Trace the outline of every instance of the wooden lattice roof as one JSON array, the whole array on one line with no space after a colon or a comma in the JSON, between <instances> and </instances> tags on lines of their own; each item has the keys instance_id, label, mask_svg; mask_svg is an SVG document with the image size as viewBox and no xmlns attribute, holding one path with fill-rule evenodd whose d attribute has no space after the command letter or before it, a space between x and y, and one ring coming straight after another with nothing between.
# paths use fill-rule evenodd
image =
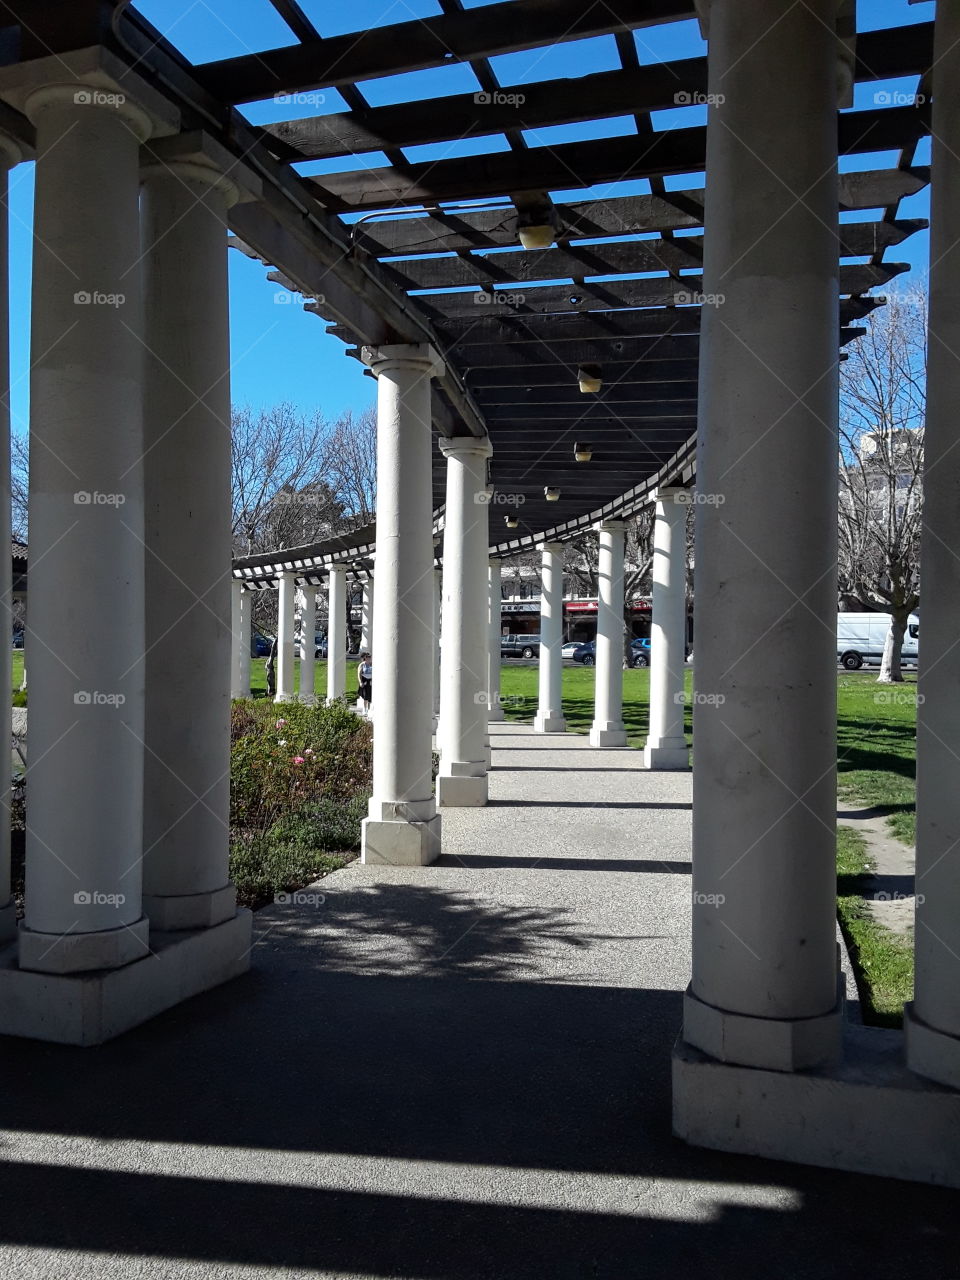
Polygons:
<instances>
[{"instance_id":1,"label":"wooden lattice roof","mask_svg":"<svg viewBox=\"0 0 960 1280\"><path fill-rule=\"evenodd\" d=\"M432 341L448 364L434 391L434 424L441 435L489 433L495 447L490 474L496 493L523 499L517 531L503 528L504 505L492 509L492 542L505 552L546 533L564 534L643 499L655 483L691 473L696 400L702 252L704 124L662 128L655 114L698 99L708 88L705 56L642 64L633 31L696 17L692 0L625 0L592 6L580 0L516 0L464 9L460 0L437 0L441 14L326 38L295 0L269 0L296 41L288 46L195 66L131 7L88 0L10 0L3 6L26 23L19 57L36 56L80 44L106 43L178 105L186 128L205 128L262 179L263 198L230 211L235 246L268 264L270 277L297 291L355 356L361 344ZM899 217L900 202L928 183L916 151L930 129L926 75L932 60L932 22L856 33L852 4L841 4L841 30L859 84L919 76L917 100L838 112L838 155L868 157L864 171L842 173L840 185L841 341L847 343L881 298L874 293L907 267L886 255L925 223ZM613 38L620 66L572 79L545 79L513 89L497 80L491 57L600 35ZM471 71L478 91L385 106L370 105L362 84L369 79L459 64ZM528 129L608 121L610 136L531 147ZM243 117L244 104L290 94L290 120L260 127ZM298 119L296 95L336 88L348 110ZM410 158L410 148L484 138L486 153L426 160ZM552 248L519 250L518 223L541 220L546 212L557 228ZM604 387L595 397L580 394L575 373L582 364L600 364ZM591 188L623 181L646 188L601 200ZM304 177L296 167L312 161L340 162L336 171ZM594 456L586 465L573 461L574 441L589 442ZM434 500L444 503L444 466L437 450ZM208 0L229 24L229 0ZM561 489L559 502L544 501L546 485ZM893 154L885 168L875 163L877 153Z\"/></svg>"}]
</instances>

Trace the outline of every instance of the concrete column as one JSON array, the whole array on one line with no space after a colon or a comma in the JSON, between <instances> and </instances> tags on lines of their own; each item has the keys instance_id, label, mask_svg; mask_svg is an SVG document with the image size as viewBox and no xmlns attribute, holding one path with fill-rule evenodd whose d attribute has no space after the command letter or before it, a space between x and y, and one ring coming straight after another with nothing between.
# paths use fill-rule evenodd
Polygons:
<instances>
[{"instance_id":1,"label":"concrete column","mask_svg":"<svg viewBox=\"0 0 960 1280\"><path fill-rule=\"evenodd\" d=\"M624 522L619 520L610 520L599 524L598 591L598 609L595 676L595 717L588 740L593 747L619 747L627 745L627 738L622 717L623 693L624 613Z\"/></svg>"},{"instance_id":2,"label":"concrete column","mask_svg":"<svg viewBox=\"0 0 960 1280\"><path fill-rule=\"evenodd\" d=\"M362 585L361 622L360 653L372 650L373 584L373 576L369 573Z\"/></svg>"},{"instance_id":3,"label":"concrete column","mask_svg":"<svg viewBox=\"0 0 960 1280\"><path fill-rule=\"evenodd\" d=\"M146 606L144 813L144 909L156 929L173 930L213 926L235 914L237 896L228 876L229 839L230 696L242 696L240 662L241 583L231 577L231 411L226 210L241 197L239 186L223 172L238 167L226 153L216 166L199 134L163 139L142 152L143 259L145 328L144 443Z\"/></svg>"},{"instance_id":4,"label":"concrete column","mask_svg":"<svg viewBox=\"0 0 960 1280\"><path fill-rule=\"evenodd\" d=\"M295 604L296 588L296 575L292 572L285 572L278 575L278 634L277 657L277 682L275 702L286 702L294 699Z\"/></svg>"},{"instance_id":5,"label":"concrete column","mask_svg":"<svg viewBox=\"0 0 960 1280\"><path fill-rule=\"evenodd\" d=\"M439 806L477 806L487 803L487 756L486 745L488 661L488 540L489 518L486 465L493 451L488 438L441 438L438 444L447 461L447 478L443 554L443 573L440 748L441 758L436 792Z\"/></svg>"},{"instance_id":6,"label":"concrete column","mask_svg":"<svg viewBox=\"0 0 960 1280\"><path fill-rule=\"evenodd\" d=\"M696 671L693 848L693 977L684 1006L684 1040L717 1060L789 1071L829 1062L839 1053L841 1022L835 935L836 659L832 620L836 610L837 539L838 291L836 133L838 49L835 0L712 0L709 15L710 117L708 122L704 292L718 304L702 306L696 554Z\"/></svg>"},{"instance_id":7,"label":"concrete column","mask_svg":"<svg viewBox=\"0 0 960 1280\"><path fill-rule=\"evenodd\" d=\"M542 547L541 642L539 661L539 707L534 722L534 731L544 733L561 733L567 731L562 709L562 612L563 546L559 543L543 543Z\"/></svg>"},{"instance_id":8,"label":"concrete column","mask_svg":"<svg viewBox=\"0 0 960 1280\"><path fill-rule=\"evenodd\" d=\"M376 728L373 745L373 794L362 832L362 860L367 863L420 865L434 861L440 852L440 820L433 795L431 741L432 647L429 640L433 603L433 557L431 460L432 446L430 380L441 368L438 354L425 343L363 349L363 357L378 379L377 476L377 551L374 594L373 653Z\"/></svg>"},{"instance_id":9,"label":"concrete column","mask_svg":"<svg viewBox=\"0 0 960 1280\"><path fill-rule=\"evenodd\" d=\"M8 135L0 133L0 387L2 391L0 398L0 547L7 548L11 543L11 483L9 385L9 315L8 294L9 276L8 171L23 159L21 149ZM0 945L16 935L16 905L11 893L11 849L10 828L11 770L9 764L0 775ZM2 650L2 669L0 675L5 698L0 726L0 741L10 743L12 732L10 693L12 686L12 630L11 623L13 602L11 557L6 553L0 563L0 616L7 638Z\"/></svg>"},{"instance_id":10,"label":"concrete column","mask_svg":"<svg viewBox=\"0 0 960 1280\"><path fill-rule=\"evenodd\" d=\"M441 615L442 593L442 573L440 569L433 569L433 619L432 642L433 676L433 733L439 736L439 728L441 704Z\"/></svg>"},{"instance_id":11,"label":"concrete column","mask_svg":"<svg viewBox=\"0 0 960 1280\"><path fill-rule=\"evenodd\" d=\"M92 94L87 85L61 83L37 89L26 98L25 112L36 127L36 186L32 315L29 637L31 672L28 783L31 816L27 833L26 918L20 934L20 968L60 973L114 968L148 954L148 921L142 910L144 676L143 423L142 412L143 340L140 287L139 144L152 131L149 117L129 98ZM228 656L222 656L222 679L228 679Z\"/></svg>"},{"instance_id":12,"label":"concrete column","mask_svg":"<svg viewBox=\"0 0 960 1280\"><path fill-rule=\"evenodd\" d=\"M689 505L689 493L682 489L663 489L657 496L654 532L649 732L644 751L645 768L659 770L686 770L689 766L689 755L684 730L684 696L686 617L685 585L686 575L685 521Z\"/></svg>"},{"instance_id":13,"label":"concrete column","mask_svg":"<svg viewBox=\"0 0 960 1280\"><path fill-rule=\"evenodd\" d=\"M301 589L301 601L300 686L299 701L307 705L315 705L316 606L317 587L309 584L304 584Z\"/></svg>"},{"instance_id":14,"label":"concrete column","mask_svg":"<svg viewBox=\"0 0 960 1280\"><path fill-rule=\"evenodd\" d=\"M255 597L253 591L245 590L241 593L240 606L241 610L240 629L241 640L240 655L240 673L239 686L242 691L239 696L249 699L251 692L251 656L253 605Z\"/></svg>"},{"instance_id":15,"label":"concrete column","mask_svg":"<svg viewBox=\"0 0 960 1280\"><path fill-rule=\"evenodd\" d=\"M327 648L327 704L331 703L345 696L346 680L346 572L343 566L331 566L328 572L328 625Z\"/></svg>"},{"instance_id":16,"label":"concrete column","mask_svg":"<svg viewBox=\"0 0 960 1280\"><path fill-rule=\"evenodd\" d=\"M497 722L505 720L501 700L501 610L502 596L500 559L488 559L488 618L489 624L487 702L488 722Z\"/></svg>"},{"instance_id":17,"label":"concrete column","mask_svg":"<svg viewBox=\"0 0 960 1280\"><path fill-rule=\"evenodd\" d=\"M245 645L249 652L249 639L245 639L243 632L243 585L239 579L233 579L231 583L231 641L230 694L231 698L239 698L248 696L249 690L243 691L243 652Z\"/></svg>"},{"instance_id":18,"label":"concrete column","mask_svg":"<svg viewBox=\"0 0 960 1280\"><path fill-rule=\"evenodd\" d=\"M957 550L960 546L960 461L956 446L956 408L960 387L956 353L960 350L960 247L957 220L960 199L960 8L940 3L936 13L933 84L929 321L921 563L923 590L922 619L922 659L918 675L916 861L915 1000L906 1008L907 1061L915 1073L960 1089L960 790L957 786L956 730L960 711L960 653L957 648L960 608Z\"/></svg>"}]
</instances>

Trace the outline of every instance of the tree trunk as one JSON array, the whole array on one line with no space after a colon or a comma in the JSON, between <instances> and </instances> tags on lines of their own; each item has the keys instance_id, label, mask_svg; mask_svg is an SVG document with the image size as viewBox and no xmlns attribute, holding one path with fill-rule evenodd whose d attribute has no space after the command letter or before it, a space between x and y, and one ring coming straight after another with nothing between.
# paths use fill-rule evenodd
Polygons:
<instances>
[{"instance_id":1,"label":"tree trunk","mask_svg":"<svg viewBox=\"0 0 960 1280\"><path fill-rule=\"evenodd\" d=\"M903 640L911 611L905 607L895 608L891 606L891 624L887 633L878 681L882 683L904 682L901 667L901 656Z\"/></svg>"},{"instance_id":2,"label":"tree trunk","mask_svg":"<svg viewBox=\"0 0 960 1280\"><path fill-rule=\"evenodd\" d=\"M276 693L276 657L278 642L275 637L271 643L270 650L266 664L267 693L269 697L273 698Z\"/></svg>"}]
</instances>

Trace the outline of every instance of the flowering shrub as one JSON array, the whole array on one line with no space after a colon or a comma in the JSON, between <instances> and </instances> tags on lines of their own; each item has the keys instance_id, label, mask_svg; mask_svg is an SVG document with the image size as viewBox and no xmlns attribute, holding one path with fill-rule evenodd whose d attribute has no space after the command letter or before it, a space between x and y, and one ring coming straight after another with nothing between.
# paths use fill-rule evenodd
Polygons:
<instances>
[{"instance_id":1,"label":"flowering shrub","mask_svg":"<svg viewBox=\"0 0 960 1280\"><path fill-rule=\"evenodd\" d=\"M323 871L342 864L359 845L360 825L371 790L372 768L372 727L339 703L328 707L236 700L232 707L231 738L231 873L242 901L262 902L281 890L299 887Z\"/></svg>"}]
</instances>

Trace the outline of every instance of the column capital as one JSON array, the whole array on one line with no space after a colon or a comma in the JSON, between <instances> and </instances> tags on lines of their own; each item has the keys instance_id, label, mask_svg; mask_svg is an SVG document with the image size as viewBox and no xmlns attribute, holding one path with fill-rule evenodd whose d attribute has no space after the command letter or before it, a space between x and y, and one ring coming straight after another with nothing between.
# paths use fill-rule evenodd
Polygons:
<instances>
[{"instance_id":1,"label":"column capital","mask_svg":"<svg viewBox=\"0 0 960 1280\"><path fill-rule=\"evenodd\" d=\"M559 554L563 552L565 548L565 544L558 541L546 541L539 544L537 548L541 553Z\"/></svg>"},{"instance_id":2,"label":"column capital","mask_svg":"<svg viewBox=\"0 0 960 1280\"><path fill-rule=\"evenodd\" d=\"M180 113L166 98L103 46L90 47L6 67L0 71L0 97L35 123L37 115L47 107L69 105L82 109L112 111L123 119L141 139L175 133L179 127Z\"/></svg>"},{"instance_id":3,"label":"column capital","mask_svg":"<svg viewBox=\"0 0 960 1280\"><path fill-rule=\"evenodd\" d=\"M381 373L401 369L407 369L424 373L429 377L441 376L445 367L442 359L432 344L392 344L380 346L361 346L361 359L378 377Z\"/></svg>"},{"instance_id":4,"label":"column capital","mask_svg":"<svg viewBox=\"0 0 960 1280\"><path fill-rule=\"evenodd\" d=\"M594 526L594 530L599 533L604 532L624 532L626 527L626 523L624 519L619 518L603 519Z\"/></svg>"},{"instance_id":5,"label":"column capital","mask_svg":"<svg viewBox=\"0 0 960 1280\"><path fill-rule=\"evenodd\" d=\"M492 443L488 437L461 436L449 437L439 436L438 441L439 449L445 458L457 458L466 457L489 458L493 453Z\"/></svg>"},{"instance_id":6,"label":"column capital","mask_svg":"<svg viewBox=\"0 0 960 1280\"><path fill-rule=\"evenodd\" d=\"M144 146L142 152L141 177L146 178L169 176L182 180L202 182L223 193L228 208L234 204L258 200L262 194L262 182L256 175L206 132L195 130L161 138Z\"/></svg>"},{"instance_id":7,"label":"column capital","mask_svg":"<svg viewBox=\"0 0 960 1280\"><path fill-rule=\"evenodd\" d=\"M657 489L655 496L656 502L679 507L686 507L692 505L690 487L678 485L676 486L663 486Z\"/></svg>"}]
</instances>

